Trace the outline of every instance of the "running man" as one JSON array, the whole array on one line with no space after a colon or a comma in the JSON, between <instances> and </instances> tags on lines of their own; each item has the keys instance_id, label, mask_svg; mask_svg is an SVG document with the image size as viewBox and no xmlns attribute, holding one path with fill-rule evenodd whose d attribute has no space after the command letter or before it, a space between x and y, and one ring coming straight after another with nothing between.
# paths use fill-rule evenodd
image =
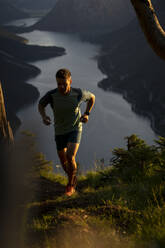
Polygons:
<instances>
[{"instance_id":1,"label":"running man","mask_svg":"<svg viewBox=\"0 0 165 248\"><path fill-rule=\"evenodd\" d=\"M55 138L57 150L58 155L62 166L68 177L68 182L65 194L70 197L75 191L76 184L77 178L76 179L77 169L77 165L75 159L80 144L82 132L82 123L87 123L89 119L89 115L94 105L95 101L95 96L91 92L77 88L72 88L71 85L72 82L71 73L68 69L60 69L56 74L57 88L54 89L46 93L40 100L38 105L38 109L41 115L44 125L51 125L51 119L47 115L45 111L45 107L50 104L52 108L54 116ZM81 115L80 106L82 102L87 102L85 114Z\"/></svg>"}]
</instances>

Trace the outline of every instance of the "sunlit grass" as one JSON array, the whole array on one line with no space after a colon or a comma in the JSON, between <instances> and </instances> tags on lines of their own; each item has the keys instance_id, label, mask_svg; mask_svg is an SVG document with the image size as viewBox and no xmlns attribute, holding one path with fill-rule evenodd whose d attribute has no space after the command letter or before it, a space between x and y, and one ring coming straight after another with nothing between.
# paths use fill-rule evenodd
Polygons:
<instances>
[{"instance_id":1,"label":"sunlit grass","mask_svg":"<svg viewBox=\"0 0 165 248\"><path fill-rule=\"evenodd\" d=\"M38 187L42 186L42 189L31 204L28 205L30 216L28 219L27 233L46 233L42 242L50 247L54 248L59 247L70 248L73 242L81 248L88 247L95 248L109 248L109 243L114 248L118 247L137 248L165 247L165 169L165 139L161 138L157 143L157 146L149 146L134 135L129 142L129 149L115 149L111 166L97 169L78 176L77 192L71 198L64 195L65 186L68 180L65 177L52 171L52 165L39 153L35 158L35 167L34 171L37 171L39 180ZM38 239L38 235L35 241L37 246Z\"/></svg>"}]
</instances>

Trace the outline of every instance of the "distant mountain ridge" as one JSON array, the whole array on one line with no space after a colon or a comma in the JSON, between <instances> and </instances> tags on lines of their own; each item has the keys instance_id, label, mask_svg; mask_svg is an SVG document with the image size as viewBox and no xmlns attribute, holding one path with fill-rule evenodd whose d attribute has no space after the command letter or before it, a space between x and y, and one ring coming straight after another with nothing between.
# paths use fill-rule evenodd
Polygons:
<instances>
[{"instance_id":1,"label":"distant mountain ridge","mask_svg":"<svg viewBox=\"0 0 165 248\"><path fill-rule=\"evenodd\" d=\"M13 5L15 4L12 4L8 1L4 0L0 0L0 24L5 24L3 23L9 22L16 19L26 18L30 16L26 13L20 10Z\"/></svg>"},{"instance_id":2,"label":"distant mountain ridge","mask_svg":"<svg viewBox=\"0 0 165 248\"><path fill-rule=\"evenodd\" d=\"M58 0L34 0L36 1L32 0L14 0L15 4L18 8L24 9L35 10L49 9L53 8Z\"/></svg>"},{"instance_id":3,"label":"distant mountain ridge","mask_svg":"<svg viewBox=\"0 0 165 248\"><path fill-rule=\"evenodd\" d=\"M63 32L77 32L86 31L90 30L93 31L104 28L110 28L112 29L120 27L129 22L134 14L133 13L129 0L98 0L59 0L54 7L40 22L35 25L36 28L41 29L51 30Z\"/></svg>"}]
</instances>

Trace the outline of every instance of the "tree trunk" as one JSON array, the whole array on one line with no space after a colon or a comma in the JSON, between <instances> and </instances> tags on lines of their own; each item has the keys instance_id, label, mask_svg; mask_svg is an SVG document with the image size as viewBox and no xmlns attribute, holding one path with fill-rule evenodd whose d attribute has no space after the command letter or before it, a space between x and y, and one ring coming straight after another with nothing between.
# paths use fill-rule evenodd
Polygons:
<instances>
[{"instance_id":1,"label":"tree trunk","mask_svg":"<svg viewBox=\"0 0 165 248\"><path fill-rule=\"evenodd\" d=\"M8 144L13 143L14 140L12 130L10 126L10 124L7 120L7 116L6 115L4 99L3 95L2 86L0 82L0 143L3 144Z\"/></svg>"},{"instance_id":2,"label":"tree trunk","mask_svg":"<svg viewBox=\"0 0 165 248\"><path fill-rule=\"evenodd\" d=\"M152 48L158 56L165 60L165 33L159 22L154 9L152 5L151 0L131 0L133 6L135 10L141 27L143 31L148 42Z\"/></svg>"},{"instance_id":3,"label":"tree trunk","mask_svg":"<svg viewBox=\"0 0 165 248\"><path fill-rule=\"evenodd\" d=\"M9 123L7 119L5 108L3 93L1 83L0 84L0 194L1 198L0 205L0 217L1 221L0 228L0 232L2 237L0 239L0 247L6 247L6 242L8 233L7 229L9 228L6 226L8 214L9 216L8 209L9 193L8 186L10 182L9 181L9 176L10 162L9 162L12 149L14 140L12 130Z\"/></svg>"}]
</instances>

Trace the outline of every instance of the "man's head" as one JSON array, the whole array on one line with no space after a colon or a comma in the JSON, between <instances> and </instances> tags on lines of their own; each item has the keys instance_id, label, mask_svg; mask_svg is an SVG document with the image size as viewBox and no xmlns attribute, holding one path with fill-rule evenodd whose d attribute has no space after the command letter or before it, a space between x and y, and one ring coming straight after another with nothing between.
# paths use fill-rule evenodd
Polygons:
<instances>
[{"instance_id":1,"label":"man's head","mask_svg":"<svg viewBox=\"0 0 165 248\"><path fill-rule=\"evenodd\" d=\"M59 92L64 95L68 94L70 91L72 81L71 76L71 72L67 69L61 69L57 71L56 76L57 84Z\"/></svg>"}]
</instances>

